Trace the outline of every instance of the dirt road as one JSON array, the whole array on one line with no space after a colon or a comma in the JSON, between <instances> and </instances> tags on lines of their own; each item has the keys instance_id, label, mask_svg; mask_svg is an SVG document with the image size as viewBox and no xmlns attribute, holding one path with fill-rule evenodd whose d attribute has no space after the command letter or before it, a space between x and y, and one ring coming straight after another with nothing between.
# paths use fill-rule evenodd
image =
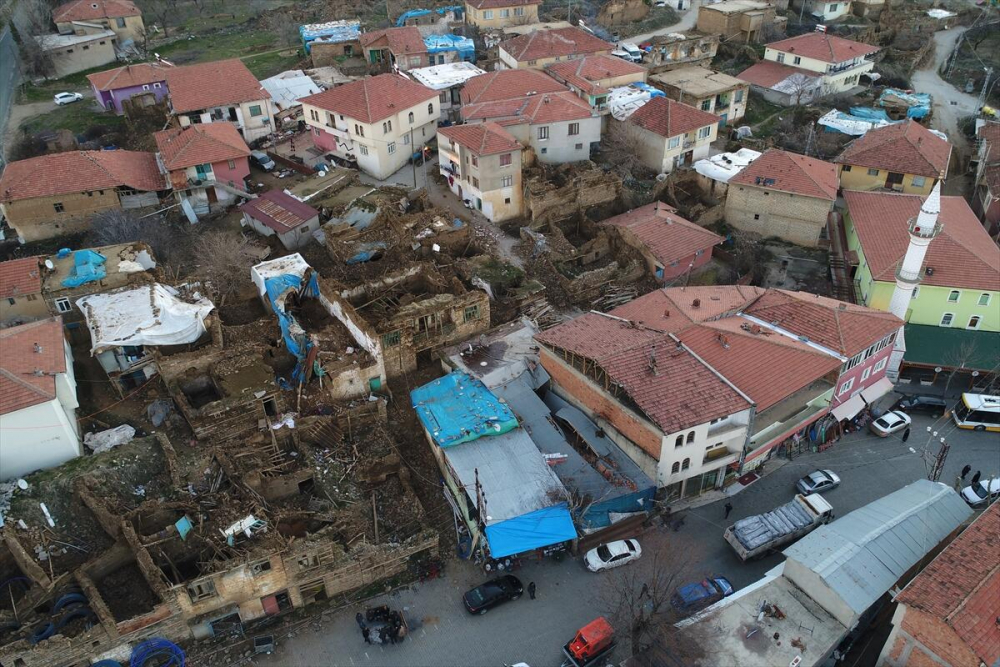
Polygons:
<instances>
[{"instance_id":1,"label":"dirt road","mask_svg":"<svg viewBox=\"0 0 1000 667\"><path fill-rule=\"evenodd\" d=\"M683 15L680 21L675 24L658 29L654 31L628 37L627 40L632 43L639 43L648 40L654 36L667 34L674 32L680 32L693 29L697 21L698 11L700 0L692 0L690 8Z\"/></svg>"},{"instance_id":2,"label":"dirt road","mask_svg":"<svg viewBox=\"0 0 1000 667\"><path fill-rule=\"evenodd\" d=\"M935 43L935 59L923 69L915 71L910 79L915 90L922 93L930 93L933 98L933 113L932 126L948 135L952 143L960 152L965 153L969 146L959 130L958 119L975 113L978 98L960 91L940 77L938 70L949 58L959 37L967 28L962 26L937 32L933 36Z\"/></svg>"}]
</instances>

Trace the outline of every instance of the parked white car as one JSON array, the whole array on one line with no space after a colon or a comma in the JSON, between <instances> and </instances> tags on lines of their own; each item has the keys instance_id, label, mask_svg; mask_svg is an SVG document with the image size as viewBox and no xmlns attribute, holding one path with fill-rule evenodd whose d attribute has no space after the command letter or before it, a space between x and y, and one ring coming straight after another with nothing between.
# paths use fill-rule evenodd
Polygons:
<instances>
[{"instance_id":1,"label":"parked white car","mask_svg":"<svg viewBox=\"0 0 1000 667\"><path fill-rule=\"evenodd\" d=\"M63 105L72 103L83 100L83 95L79 93L61 92L63 93L57 93L53 98L56 105Z\"/></svg>"},{"instance_id":2,"label":"parked white car","mask_svg":"<svg viewBox=\"0 0 1000 667\"><path fill-rule=\"evenodd\" d=\"M980 480L975 484L963 488L961 494L964 500L971 506L976 506L989 503L994 499L1000 497L1000 477L987 480Z\"/></svg>"},{"instance_id":3,"label":"parked white car","mask_svg":"<svg viewBox=\"0 0 1000 667\"><path fill-rule=\"evenodd\" d=\"M612 569L636 560L641 557L641 548L638 542L633 539L614 541L600 546L587 552L584 559L587 569L593 572L597 572Z\"/></svg>"},{"instance_id":4,"label":"parked white car","mask_svg":"<svg viewBox=\"0 0 1000 667\"><path fill-rule=\"evenodd\" d=\"M870 430L876 435L882 437L886 437L891 434L901 431L910 426L911 422L910 416L903 412L897 410L888 412L870 423Z\"/></svg>"}]
</instances>

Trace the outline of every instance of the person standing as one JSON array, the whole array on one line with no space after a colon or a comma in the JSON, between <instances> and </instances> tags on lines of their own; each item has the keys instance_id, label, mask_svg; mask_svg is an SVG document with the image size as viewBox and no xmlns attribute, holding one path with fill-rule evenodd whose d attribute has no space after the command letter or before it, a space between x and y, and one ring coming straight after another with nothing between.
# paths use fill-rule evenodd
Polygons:
<instances>
[{"instance_id":1,"label":"person standing","mask_svg":"<svg viewBox=\"0 0 1000 667\"><path fill-rule=\"evenodd\" d=\"M906 442L910 436L910 428L911 427L907 426L903 433L902 438L902 442Z\"/></svg>"},{"instance_id":2,"label":"person standing","mask_svg":"<svg viewBox=\"0 0 1000 667\"><path fill-rule=\"evenodd\" d=\"M368 644L372 644L369 628L363 626L362 633L364 641Z\"/></svg>"},{"instance_id":3,"label":"person standing","mask_svg":"<svg viewBox=\"0 0 1000 667\"><path fill-rule=\"evenodd\" d=\"M974 486L979 482L981 475L981 473L978 469L971 480L971 485Z\"/></svg>"},{"instance_id":4,"label":"person standing","mask_svg":"<svg viewBox=\"0 0 1000 667\"><path fill-rule=\"evenodd\" d=\"M356 615L356 621L360 629L363 630L366 628L366 625L363 614L359 611Z\"/></svg>"},{"instance_id":5,"label":"person standing","mask_svg":"<svg viewBox=\"0 0 1000 667\"><path fill-rule=\"evenodd\" d=\"M529 583L528 588L529 598L533 601L536 597L536 585L533 581Z\"/></svg>"},{"instance_id":6,"label":"person standing","mask_svg":"<svg viewBox=\"0 0 1000 667\"><path fill-rule=\"evenodd\" d=\"M967 464L962 468L961 473L961 479L964 481L965 478L971 470L971 465Z\"/></svg>"},{"instance_id":7,"label":"person standing","mask_svg":"<svg viewBox=\"0 0 1000 667\"><path fill-rule=\"evenodd\" d=\"M724 509L725 513L724 518L727 519L731 512L733 508L731 502L726 501L728 502L724 505Z\"/></svg>"}]
</instances>

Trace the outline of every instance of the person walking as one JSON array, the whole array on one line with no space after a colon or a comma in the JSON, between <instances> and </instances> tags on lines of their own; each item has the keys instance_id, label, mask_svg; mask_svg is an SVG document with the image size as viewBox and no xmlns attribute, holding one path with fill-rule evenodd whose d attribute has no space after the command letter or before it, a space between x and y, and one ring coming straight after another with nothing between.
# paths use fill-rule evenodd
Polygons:
<instances>
[{"instance_id":1,"label":"person walking","mask_svg":"<svg viewBox=\"0 0 1000 667\"><path fill-rule=\"evenodd\" d=\"M978 469L971 480L971 485L974 486L979 482L981 475L981 473Z\"/></svg>"},{"instance_id":2,"label":"person walking","mask_svg":"<svg viewBox=\"0 0 1000 667\"><path fill-rule=\"evenodd\" d=\"M971 470L971 466L967 464L962 468L961 473L961 479L964 481L965 478Z\"/></svg>"},{"instance_id":3,"label":"person walking","mask_svg":"<svg viewBox=\"0 0 1000 667\"><path fill-rule=\"evenodd\" d=\"M364 641L368 644L372 644L369 628L363 626L362 633Z\"/></svg>"},{"instance_id":4,"label":"person walking","mask_svg":"<svg viewBox=\"0 0 1000 667\"><path fill-rule=\"evenodd\" d=\"M727 501L727 502L724 506L725 515L724 518L727 519L731 512L733 508L732 503Z\"/></svg>"},{"instance_id":5,"label":"person walking","mask_svg":"<svg viewBox=\"0 0 1000 667\"><path fill-rule=\"evenodd\" d=\"M903 433L902 438L902 442L906 442L910 436L910 427L906 427L906 428Z\"/></svg>"},{"instance_id":6,"label":"person walking","mask_svg":"<svg viewBox=\"0 0 1000 667\"><path fill-rule=\"evenodd\" d=\"M366 625L363 614L359 611L356 615L356 621L360 629L363 630L366 628Z\"/></svg>"},{"instance_id":7,"label":"person walking","mask_svg":"<svg viewBox=\"0 0 1000 667\"><path fill-rule=\"evenodd\" d=\"M529 598L533 601L536 597L536 585L533 581L529 583L528 588Z\"/></svg>"}]
</instances>

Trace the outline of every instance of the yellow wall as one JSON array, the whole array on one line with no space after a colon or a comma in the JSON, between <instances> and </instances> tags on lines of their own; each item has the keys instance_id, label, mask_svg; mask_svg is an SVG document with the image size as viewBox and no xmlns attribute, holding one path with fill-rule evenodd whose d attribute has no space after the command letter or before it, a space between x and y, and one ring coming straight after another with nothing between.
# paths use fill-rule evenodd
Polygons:
<instances>
[{"instance_id":1,"label":"yellow wall","mask_svg":"<svg viewBox=\"0 0 1000 667\"><path fill-rule=\"evenodd\" d=\"M88 193L72 193L49 197L41 197L8 202L0 205L10 224L26 241L33 241L85 230L89 228L89 217L98 212L109 209L122 207L117 192L114 188ZM55 206L59 202L64 210L58 213Z\"/></svg>"},{"instance_id":2,"label":"yellow wall","mask_svg":"<svg viewBox=\"0 0 1000 667\"><path fill-rule=\"evenodd\" d=\"M887 170L875 170L875 174L870 174L868 167L853 165L838 165L838 169L841 188L846 190L867 191L883 188L889 173ZM922 186L917 186L913 184L914 174L904 174L901 190L896 190L908 194L928 195L936 182L935 178L924 177L924 182Z\"/></svg>"},{"instance_id":3,"label":"yellow wall","mask_svg":"<svg viewBox=\"0 0 1000 667\"><path fill-rule=\"evenodd\" d=\"M476 26L481 29L497 29L510 26L523 25L539 22L538 11L539 5L522 5L518 7L524 11L523 15L515 15L515 6L494 8L487 10L478 10L466 2L465 9L466 23ZM504 10L508 10L508 16L502 18L501 14ZM492 18L486 18L486 12L492 12Z\"/></svg>"}]
</instances>

